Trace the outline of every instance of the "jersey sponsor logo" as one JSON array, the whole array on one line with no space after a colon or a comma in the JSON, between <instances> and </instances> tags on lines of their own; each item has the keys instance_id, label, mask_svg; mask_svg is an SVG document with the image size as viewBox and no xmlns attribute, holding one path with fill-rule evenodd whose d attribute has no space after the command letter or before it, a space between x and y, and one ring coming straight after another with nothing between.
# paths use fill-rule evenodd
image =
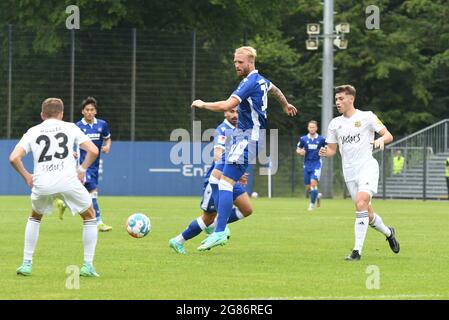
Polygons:
<instances>
[{"instance_id":1,"label":"jersey sponsor logo","mask_svg":"<svg viewBox=\"0 0 449 320\"><path fill-rule=\"evenodd\" d=\"M354 125L356 126L354 127L361 127L361 121L355 121Z\"/></svg>"},{"instance_id":2,"label":"jersey sponsor logo","mask_svg":"<svg viewBox=\"0 0 449 320\"><path fill-rule=\"evenodd\" d=\"M62 171L64 171L64 161L61 162L57 164L44 164L41 166L41 170L45 172Z\"/></svg>"},{"instance_id":3,"label":"jersey sponsor logo","mask_svg":"<svg viewBox=\"0 0 449 320\"><path fill-rule=\"evenodd\" d=\"M359 133L355 135L349 135L340 137L342 145L348 143L352 144L353 143L357 143L361 140L360 135L360 133Z\"/></svg>"},{"instance_id":4,"label":"jersey sponsor logo","mask_svg":"<svg viewBox=\"0 0 449 320\"><path fill-rule=\"evenodd\" d=\"M87 133L87 136L92 140L100 140L100 133Z\"/></svg>"},{"instance_id":5,"label":"jersey sponsor logo","mask_svg":"<svg viewBox=\"0 0 449 320\"><path fill-rule=\"evenodd\" d=\"M311 150L316 150L318 147L318 145L316 144L308 144L308 149Z\"/></svg>"}]
</instances>

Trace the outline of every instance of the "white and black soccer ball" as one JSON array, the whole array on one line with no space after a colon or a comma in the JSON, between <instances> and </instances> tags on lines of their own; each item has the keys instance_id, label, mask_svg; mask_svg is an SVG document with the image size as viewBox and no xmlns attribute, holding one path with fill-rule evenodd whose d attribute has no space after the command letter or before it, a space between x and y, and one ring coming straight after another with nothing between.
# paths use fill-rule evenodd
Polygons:
<instances>
[{"instance_id":1,"label":"white and black soccer ball","mask_svg":"<svg viewBox=\"0 0 449 320\"><path fill-rule=\"evenodd\" d=\"M254 191L253 193L252 191L251 197L254 198L258 198L258 193Z\"/></svg>"},{"instance_id":2,"label":"white and black soccer ball","mask_svg":"<svg viewBox=\"0 0 449 320\"><path fill-rule=\"evenodd\" d=\"M128 233L130 235L135 238L140 238L144 237L150 232L151 228L151 222L150 220L145 214L141 213L135 213L128 217L128 218L125 226Z\"/></svg>"}]
</instances>

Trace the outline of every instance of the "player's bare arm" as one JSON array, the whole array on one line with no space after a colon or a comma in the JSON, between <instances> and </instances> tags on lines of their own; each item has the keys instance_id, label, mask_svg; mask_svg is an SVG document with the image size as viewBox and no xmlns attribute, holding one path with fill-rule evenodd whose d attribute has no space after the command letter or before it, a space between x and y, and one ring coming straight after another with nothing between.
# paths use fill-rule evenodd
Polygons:
<instances>
[{"instance_id":1,"label":"player's bare arm","mask_svg":"<svg viewBox=\"0 0 449 320\"><path fill-rule=\"evenodd\" d=\"M371 143L374 145L374 148L378 148L381 150L383 150L385 145L390 143L393 141L393 137L391 133L386 129L388 128L384 128L379 131L379 133L380 137Z\"/></svg>"},{"instance_id":2,"label":"player's bare arm","mask_svg":"<svg viewBox=\"0 0 449 320\"><path fill-rule=\"evenodd\" d=\"M279 88L277 87L272 83L269 92L280 104L283 108L284 112L290 116L294 116L297 114L297 110L294 106L289 103L288 102L285 96Z\"/></svg>"},{"instance_id":3,"label":"player's bare arm","mask_svg":"<svg viewBox=\"0 0 449 320\"><path fill-rule=\"evenodd\" d=\"M296 153L300 155L300 156L304 156L305 154L305 149L303 148L297 148L296 151Z\"/></svg>"},{"instance_id":4,"label":"player's bare arm","mask_svg":"<svg viewBox=\"0 0 449 320\"><path fill-rule=\"evenodd\" d=\"M329 143L325 146L327 147L321 147L319 153L320 156L323 157L332 157L336 154L337 148L337 143Z\"/></svg>"},{"instance_id":5,"label":"player's bare arm","mask_svg":"<svg viewBox=\"0 0 449 320\"><path fill-rule=\"evenodd\" d=\"M18 173L22 176L26 183L30 188L33 186L33 176L26 169L23 164L22 159L26 154L25 150L21 147L17 145L10 155L9 160L11 164Z\"/></svg>"},{"instance_id":6,"label":"player's bare arm","mask_svg":"<svg viewBox=\"0 0 449 320\"><path fill-rule=\"evenodd\" d=\"M197 100L193 101L191 106L192 108L205 109L216 112L222 112L229 111L238 106L240 101L236 98L231 96L227 100L223 101L211 102L205 102L201 100Z\"/></svg>"},{"instance_id":7,"label":"player's bare arm","mask_svg":"<svg viewBox=\"0 0 449 320\"><path fill-rule=\"evenodd\" d=\"M222 155L224 152L225 151L221 148L214 148L214 161L219 161L221 159Z\"/></svg>"},{"instance_id":8,"label":"player's bare arm","mask_svg":"<svg viewBox=\"0 0 449 320\"><path fill-rule=\"evenodd\" d=\"M104 141L104 145L102 147L102 152L106 154L108 154L109 153L112 142L112 139L110 138L105 138Z\"/></svg>"}]
</instances>

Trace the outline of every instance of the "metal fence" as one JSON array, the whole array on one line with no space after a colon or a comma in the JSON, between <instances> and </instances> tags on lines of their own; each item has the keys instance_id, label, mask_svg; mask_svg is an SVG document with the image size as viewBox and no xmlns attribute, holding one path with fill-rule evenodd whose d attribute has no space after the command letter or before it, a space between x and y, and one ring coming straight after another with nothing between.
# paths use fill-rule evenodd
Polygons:
<instances>
[{"instance_id":1,"label":"metal fence","mask_svg":"<svg viewBox=\"0 0 449 320\"><path fill-rule=\"evenodd\" d=\"M445 161L449 154L449 119L445 119L408 136L398 140L387 146L384 152L374 151L375 158L379 161L381 178L379 185L379 196L386 198L399 198L440 199L447 198L448 193L444 176ZM398 150L404 158L404 163L403 167L395 172L393 165L393 158L398 156Z\"/></svg>"},{"instance_id":2,"label":"metal fence","mask_svg":"<svg viewBox=\"0 0 449 320\"><path fill-rule=\"evenodd\" d=\"M190 129L192 117L203 122L203 127L214 127L222 115L201 111L191 114L190 105L193 98L212 99L225 99L227 94L235 87L236 79L232 67L232 56L234 48L243 44L240 38L219 42L204 38L195 32L183 33L140 32L135 29L116 29L112 31L90 30L62 30L57 41L50 50L39 47L33 32L20 30L10 26L0 33L0 63L1 67L0 84L0 99L3 111L0 116L0 138L18 138L30 126L39 122L40 105L44 98L52 96L61 97L65 103L65 121L75 121L81 118L80 103L87 95L95 96L99 102L98 117L108 119L115 139L122 140L167 140L174 128Z\"/></svg>"},{"instance_id":3,"label":"metal fence","mask_svg":"<svg viewBox=\"0 0 449 320\"><path fill-rule=\"evenodd\" d=\"M78 121L81 117L80 103L86 96L95 96L99 102L98 117L107 120L110 126L113 140L132 141L168 141L173 129L183 128L191 132L193 120L201 121L202 130L215 127L224 119L221 114L200 110L192 111L189 104L196 98L212 101L226 99L238 83L233 66L233 52L235 48L244 44L244 34L232 39L209 39L196 32L174 33L131 29L97 30L61 30L52 44L47 48L36 41L36 33L28 31L9 26L0 32L0 139L18 139L30 127L40 122L40 105L46 97L61 97L65 104L64 121ZM271 107L268 111L271 128L279 128L279 171L272 179L272 196L304 196L302 158L295 154L296 145L300 133L305 134L305 129L285 122L287 117L281 116L281 108ZM255 170L255 189L263 196L268 195L267 176L259 176ZM342 190L340 163L334 160L336 195Z\"/></svg>"}]
</instances>

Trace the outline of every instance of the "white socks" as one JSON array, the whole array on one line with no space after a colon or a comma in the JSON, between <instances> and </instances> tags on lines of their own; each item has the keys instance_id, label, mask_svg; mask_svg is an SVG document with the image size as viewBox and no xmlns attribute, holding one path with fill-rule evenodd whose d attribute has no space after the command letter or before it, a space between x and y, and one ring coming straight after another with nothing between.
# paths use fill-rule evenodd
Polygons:
<instances>
[{"instance_id":1,"label":"white socks","mask_svg":"<svg viewBox=\"0 0 449 320\"><path fill-rule=\"evenodd\" d=\"M360 255L361 254L369 223L368 211L361 211L363 212L356 211L356 218L354 227L355 233L355 245L353 250L358 250Z\"/></svg>"},{"instance_id":2,"label":"white socks","mask_svg":"<svg viewBox=\"0 0 449 320\"><path fill-rule=\"evenodd\" d=\"M391 235L391 231L383 222L381 218L378 214L374 213L374 217L372 221L370 222L370 226L372 227L383 234L387 237L388 237Z\"/></svg>"},{"instance_id":3,"label":"white socks","mask_svg":"<svg viewBox=\"0 0 449 320\"><path fill-rule=\"evenodd\" d=\"M83 235L84 257L84 261L88 263L92 263L94 257L98 234L96 219L94 218L95 219L85 220L83 222Z\"/></svg>"},{"instance_id":4,"label":"white socks","mask_svg":"<svg viewBox=\"0 0 449 320\"><path fill-rule=\"evenodd\" d=\"M31 217L29 217L26 227L25 231L24 254L24 261L28 261L31 262L32 260L39 234L40 221Z\"/></svg>"},{"instance_id":5,"label":"white socks","mask_svg":"<svg viewBox=\"0 0 449 320\"><path fill-rule=\"evenodd\" d=\"M89 220L84 220L83 225L83 233L84 257L84 262L92 263L94 256L98 235L96 219ZM28 220L25 231L24 254L24 261L32 262L34 252L38 240L39 234L40 221L30 217Z\"/></svg>"}]
</instances>

